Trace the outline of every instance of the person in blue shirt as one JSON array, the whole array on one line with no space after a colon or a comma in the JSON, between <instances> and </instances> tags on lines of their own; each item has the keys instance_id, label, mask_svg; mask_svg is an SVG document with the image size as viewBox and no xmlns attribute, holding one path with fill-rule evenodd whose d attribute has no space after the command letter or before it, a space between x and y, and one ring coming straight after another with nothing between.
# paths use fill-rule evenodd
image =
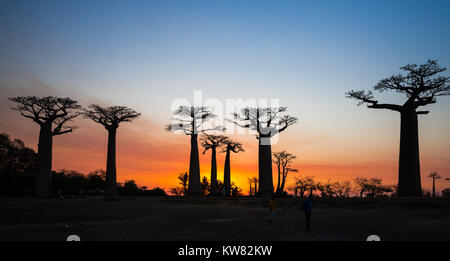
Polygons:
<instances>
[{"instance_id":1,"label":"person in blue shirt","mask_svg":"<svg viewBox=\"0 0 450 261\"><path fill-rule=\"evenodd\" d=\"M305 214L306 220L305 230L310 231L310 221L312 209L312 197L310 194L307 199L303 202L302 207Z\"/></svg>"}]
</instances>

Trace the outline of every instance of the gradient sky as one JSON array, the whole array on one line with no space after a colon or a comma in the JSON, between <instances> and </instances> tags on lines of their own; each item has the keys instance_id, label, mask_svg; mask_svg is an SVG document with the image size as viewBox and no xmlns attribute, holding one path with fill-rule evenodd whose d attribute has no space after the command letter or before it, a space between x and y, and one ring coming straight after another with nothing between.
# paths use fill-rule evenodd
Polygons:
<instances>
[{"instance_id":1,"label":"gradient sky","mask_svg":"<svg viewBox=\"0 0 450 261\"><path fill-rule=\"evenodd\" d=\"M450 66L450 1L216 1L3 1L0 5L0 130L23 140L30 146L37 148L38 125L8 109L11 105L5 97L17 95L46 95L69 96L83 104L126 105L142 113L143 117L132 123L123 124L118 131L118 180L122 181L133 178L140 185L175 187L177 173L188 170L189 148L188 137L165 132L164 127L171 116L170 105L177 98L193 99L193 91L201 90L204 98L226 99L275 98L288 107L289 113L299 118L299 123L282 134L273 151L286 150L299 156L293 165L300 170L299 175L313 175L319 180L348 180L357 176L380 177L388 184L396 184L399 137L399 116L394 112L357 107L356 102L345 98L345 92L352 89L370 89L377 81L398 72L398 68L408 63L425 63L427 59L438 59L443 66ZM99 125L80 118L74 122L80 127L73 133L55 137L53 169L75 169L85 173L106 166L106 131ZM423 186L429 190L431 182L425 175L436 170L444 177L450 177L450 97L439 97L438 103L430 106L431 114L420 117L419 127ZM251 135L233 135L235 139L243 142L247 152L232 156L232 178L247 191L246 179L257 175L257 140ZM210 153L201 156L201 175L209 176ZM403 98L400 94L377 95L382 101L402 103ZM223 174L223 154L218 156L220 180ZM449 187L448 181L438 181L438 188Z\"/></svg>"}]
</instances>

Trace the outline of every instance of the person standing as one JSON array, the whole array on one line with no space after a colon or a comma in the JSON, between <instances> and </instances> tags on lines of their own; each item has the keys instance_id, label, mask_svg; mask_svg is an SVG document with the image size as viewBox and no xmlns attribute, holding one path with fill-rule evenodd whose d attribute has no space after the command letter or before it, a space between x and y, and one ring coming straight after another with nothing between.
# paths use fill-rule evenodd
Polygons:
<instances>
[{"instance_id":1,"label":"person standing","mask_svg":"<svg viewBox=\"0 0 450 261\"><path fill-rule=\"evenodd\" d=\"M303 202L302 207L305 214L306 220L305 230L310 231L310 221L312 209L312 202L311 195Z\"/></svg>"},{"instance_id":2,"label":"person standing","mask_svg":"<svg viewBox=\"0 0 450 261\"><path fill-rule=\"evenodd\" d=\"M275 196L273 196L269 202L269 210L270 214L269 219L269 223L272 224L276 213L275 206Z\"/></svg>"}]
</instances>

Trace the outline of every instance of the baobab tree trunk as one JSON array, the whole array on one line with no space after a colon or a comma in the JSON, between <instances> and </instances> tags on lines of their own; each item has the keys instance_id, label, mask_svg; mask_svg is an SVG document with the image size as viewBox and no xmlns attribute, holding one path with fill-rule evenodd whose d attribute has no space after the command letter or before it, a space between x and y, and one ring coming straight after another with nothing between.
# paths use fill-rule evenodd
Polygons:
<instances>
[{"instance_id":1,"label":"baobab tree trunk","mask_svg":"<svg viewBox=\"0 0 450 261\"><path fill-rule=\"evenodd\" d=\"M201 196L200 173L199 156L198 147L197 134L193 134L192 136L191 134L191 146L190 159L189 174L188 195L191 196Z\"/></svg>"},{"instance_id":2,"label":"baobab tree trunk","mask_svg":"<svg viewBox=\"0 0 450 261\"><path fill-rule=\"evenodd\" d=\"M227 197L230 196L231 186L231 182L230 163L230 149L227 149L226 153L224 169L224 180L225 194Z\"/></svg>"},{"instance_id":3,"label":"baobab tree trunk","mask_svg":"<svg viewBox=\"0 0 450 261\"><path fill-rule=\"evenodd\" d=\"M272 165L272 157L270 141L270 137L260 137L259 142L259 153L258 157L259 177L259 190L258 192L259 196L272 196L273 192L273 188ZM260 143L262 138L264 138L264 144Z\"/></svg>"},{"instance_id":4,"label":"baobab tree trunk","mask_svg":"<svg viewBox=\"0 0 450 261\"><path fill-rule=\"evenodd\" d=\"M212 151L211 166L211 194L214 195L216 194L217 190L217 171L216 152L216 148L214 147L212 147Z\"/></svg>"},{"instance_id":5,"label":"baobab tree trunk","mask_svg":"<svg viewBox=\"0 0 450 261\"><path fill-rule=\"evenodd\" d=\"M401 112L400 155L399 156L399 169L398 192L398 196L422 196L420 173L419 144L418 137L418 120L416 111L413 109L406 109Z\"/></svg>"},{"instance_id":6,"label":"baobab tree trunk","mask_svg":"<svg viewBox=\"0 0 450 261\"><path fill-rule=\"evenodd\" d=\"M40 130L38 148L38 158L35 188L35 196L37 197L44 198L49 196L51 187L52 175L51 171L52 165L52 139L53 137L51 128L53 123L45 123L41 125Z\"/></svg>"},{"instance_id":7,"label":"baobab tree trunk","mask_svg":"<svg viewBox=\"0 0 450 261\"><path fill-rule=\"evenodd\" d=\"M105 199L109 200L113 200L117 199L118 195L117 187L116 166L116 128L112 128L108 130L108 142L107 157L106 178L105 195Z\"/></svg>"}]
</instances>

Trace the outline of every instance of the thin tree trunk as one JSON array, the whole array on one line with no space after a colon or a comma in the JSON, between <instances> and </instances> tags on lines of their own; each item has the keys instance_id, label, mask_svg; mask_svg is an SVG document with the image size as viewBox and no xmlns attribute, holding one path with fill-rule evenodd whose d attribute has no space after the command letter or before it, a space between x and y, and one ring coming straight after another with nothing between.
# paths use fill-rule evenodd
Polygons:
<instances>
[{"instance_id":1,"label":"thin tree trunk","mask_svg":"<svg viewBox=\"0 0 450 261\"><path fill-rule=\"evenodd\" d=\"M278 174L277 185L275 192L276 195L279 195L280 191L281 181L281 170L279 165L277 165Z\"/></svg>"},{"instance_id":2,"label":"thin tree trunk","mask_svg":"<svg viewBox=\"0 0 450 261\"><path fill-rule=\"evenodd\" d=\"M285 183L287 175L287 173L285 173L284 175L283 173L281 184L279 191L279 195L282 196L284 191ZM283 170L284 173L287 170Z\"/></svg>"},{"instance_id":3,"label":"thin tree trunk","mask_svg":"<svg viewBox=\"0 0 450 261\"><path fill-rule=\"evenodd\" d=\"M398 196L422 196L420 174L419 144L418 137L418 122L417 113L412 109L406 109L401 112L401 126L400 143L399 166Z\"/></svg>"},{"instance_id":4,"label":"thin tree trunk","mask_svg":"<svg viewBox=\"0 0 450 261\"><path fill-rule=\"evenodd\" d=\"M212 147L212 151L211 166L211 193L212 195L216 195L217 191L217 171L216 152L216 148L214 147Z\"/></svg>"},{"instance_id":5,"label":"thin tree trunk","mask_svg":"<svg viewBox=\"0 0 450 261\"><path fill-rule=\"evenodd\" d=\"M433 182L432 193L432 197L435 197L435 178L433 175Z\"/></svg>"},{"instance_id":6,"label":"thin tree trunk","mask_svg":"<svg viewBox=\"0 0 450 261\"><path fill-rule=\"evenodd\" d=\"M118 198L117 184L116 169L116 128L108 129L108 140L107 157L106 178L105 195L105 199L110 200L114 200Z\"/></svg>"},{"instance_id":7,"label":"thin tree trunk","mask_svg":"<svg viewBox=\"0 0 450 261\"><path fill-rule=\"evenodd\" d=\"M230 164L230 149L227 148L225 161L224 170L224 178L225 194L227 197L230 196L231 187L231 183Z\"/></svg>"},{"instance_id":8,"label":"thin tree trunk","mask_svg":"<svg viewBox=\"0 0 450 261\"><path fill-rule=\"evenodd\" d=\"M51 126L52 128L52 123L45 123L41 125L40 130L38 148L38 158L36 178L35 189L35 196L40 198L44 198L49 196L51 187L52 177L51 168L52 170L52 140L53 136Z\"/></svg>"},{"instance_id":9,"label":"thin tree trunk","mask_svg":"<svg viewBox=\"0 0 450 261\"><path fill-rule=\"evenodd\" d=\"M260 137L259 142L259 152L258 163L259 169L259 193L258 191L259 196L272 196L273 192L273 188L272 165L272 155L271 151L270 138L267 137ZM265 145L261 144L261 139L264 138L265 140Z\"/></svg>"},{"instance_id":10,"label":"thin tree trunk","mask_svg":"<svg viewBox=\"0 0 450 261\"><path fill-rule=\"evenodd\" d=\"M199 155L197 138L197 134L193 134L192 136L191 134L191 145L190 160L189 173L188 194L190 196L200 196L201 194L200 174Z\"/></svg>"}]
</instances>

